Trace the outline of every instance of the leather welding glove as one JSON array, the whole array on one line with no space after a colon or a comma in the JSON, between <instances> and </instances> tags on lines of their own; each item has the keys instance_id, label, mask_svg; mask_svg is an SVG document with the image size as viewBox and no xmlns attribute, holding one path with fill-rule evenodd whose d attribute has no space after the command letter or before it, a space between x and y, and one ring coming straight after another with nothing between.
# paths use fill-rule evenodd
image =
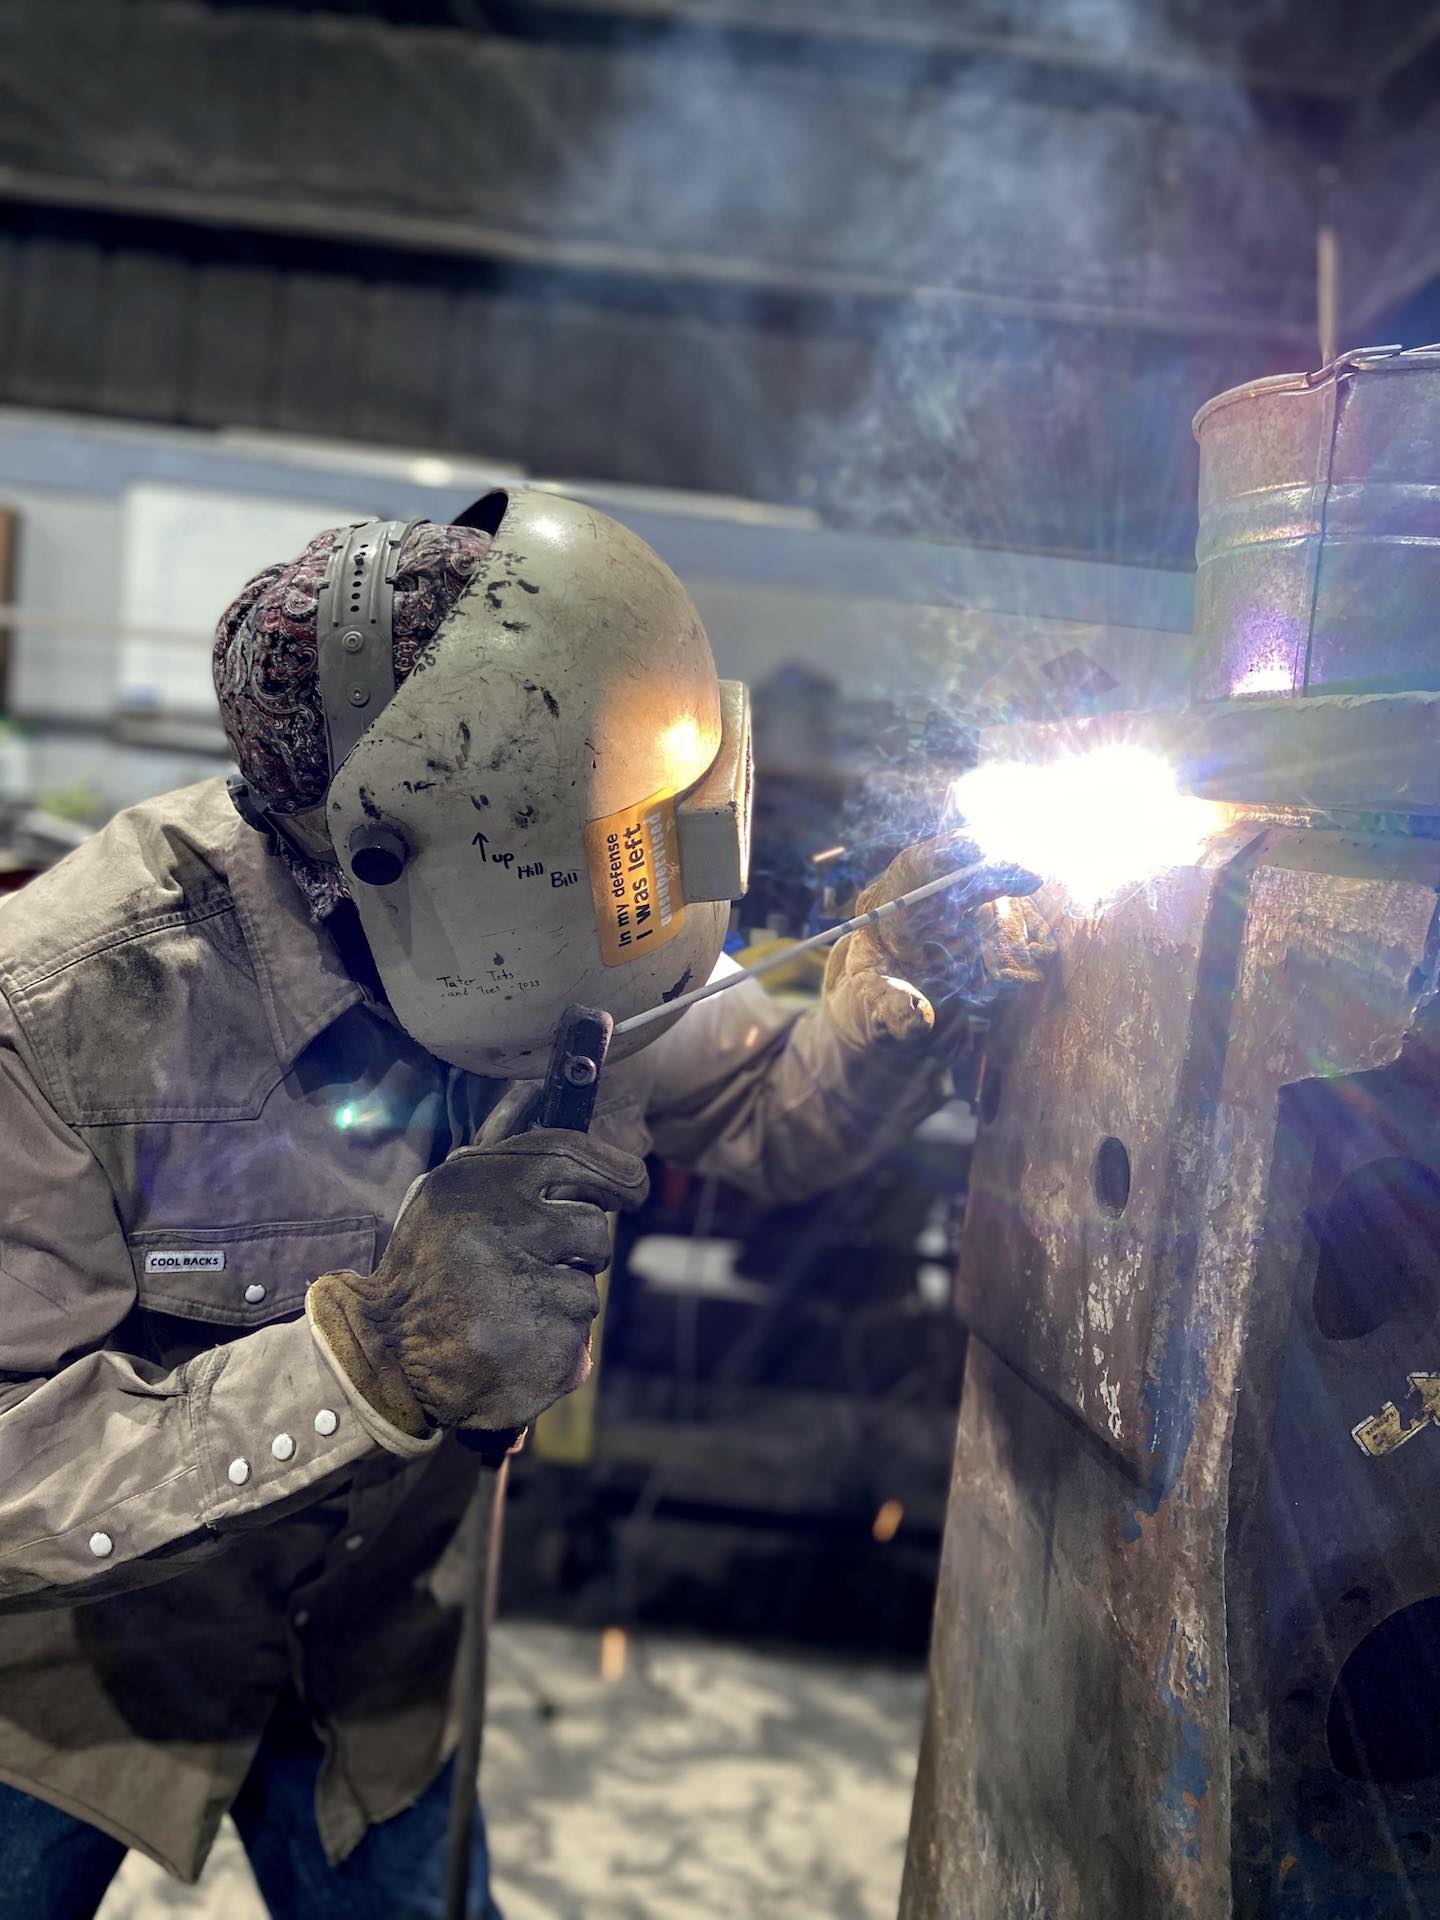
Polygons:
<instances>
[{"instance_id":1,"label":"leather welding glove","mask_svg":"<svg viewBox=\"0 0 1440 1920\"><path fill-rule=\"evenodd\" d=\"M591 1135L539 1129L495 1144L460 1148L412 1187L379 1266L369 1277L346 1271L324 1274L309 1287L306 1309L314 1335L356 1401L370 1434L399 1452L393 1433L422 1442L441 1428L464 1426L495 1432L522 1428L585 1378L589 1365L589 1331L599 1303L595 1277L611 1257L607 1211L636 1208L645 1197L649 1180L642 1160Z\"/></svg>"},{"instance_id":2,"label":"leather welding glove","mask_svg":"<svg viewBox=\"0 0 1440 1920\"><path fill-rule=\"evenodd\" d=\"M1054 935L1030 896L1040 884L1037 875L999 864L984 867L971 879L846 937L831 952L824 983L824 1009L843 1037L855 1045L910 1047L930 1041L939 1023L941 1039L958 1013L988 1006L1010 991L1039 982L1055 948ZM961 836L945 835L904 850L858 899L855 912L867 912L952 869L977 863L980 851Z\"/></svg>"}]
</instances>

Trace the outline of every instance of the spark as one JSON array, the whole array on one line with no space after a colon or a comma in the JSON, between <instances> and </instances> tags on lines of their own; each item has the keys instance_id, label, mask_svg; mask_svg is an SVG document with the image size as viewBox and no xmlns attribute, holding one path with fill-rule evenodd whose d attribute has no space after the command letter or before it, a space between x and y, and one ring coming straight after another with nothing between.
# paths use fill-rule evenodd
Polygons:
<instances>
[{"instance_id":1,"label":"spark","mask_svg":"<svg viewBox=\"0 0 1440 1920\"><path fill-rule=\"evenodd\" d=\"M624 1678L627 1656L627 1635L624 1627L610 1626L604 1629L601 1635L599 1657L600 1678L609 1683L617 1683Z\"/></svg>"},{"instance_id":2,"label":"spark","mask_svg":"<svg viewBox=\"0 0 1440 1920\"><path fill-rule=\"evenodd\" d=\"M846 845L837 845L820 850L812 854L810 858L812 864L817 865L827 863L844 855L847 850Z\"/></svg>"},{"instance_id":3,"label":"spark","mask_svg":"<svg viewBox=\"0 0 1440 1920\"><path fill-rule=\"evenodd\" d=\"M970 770L952 785L950 803L987 859L1023 867L1060 886L1075 908L1094 910L1133 884L1194 860L1222 821L1218 807L1179 791L1172 768L1160 757L1137 746L1117 744L1036 763L992 762Z\"/></svg>"},{"instance_id":4,"label":"spark","mask_svg":"<svg viewBox=\"0 0 1440 1920\"><path fill-rule=\"evenodd\" d=\"M895 1538L904 1517L904 1506L899 1500L888 1499L882 1503L875 1516L871 1529L874 1540L882 1544L890 1542Z\"/></svg>"}]
</instances>

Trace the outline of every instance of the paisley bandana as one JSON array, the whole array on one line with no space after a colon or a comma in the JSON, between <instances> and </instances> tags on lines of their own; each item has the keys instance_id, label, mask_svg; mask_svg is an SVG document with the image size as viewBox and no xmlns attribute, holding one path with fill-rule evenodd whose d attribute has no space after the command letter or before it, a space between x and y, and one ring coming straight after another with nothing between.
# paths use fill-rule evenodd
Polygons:
<instances>
[{"instance_id":1,"label":"paisley bandana","mask_svg":"<svg viewBox=\"0 0 1440 1920\"><path fill-rule=\"evenodd\" d=\"M317 674L316 627L319 595L329 555L348 533L348 528L319 533L295 560L266 568L250 580L219 621L213 649L213 677L225 732L239 770L257 796L278 813L302 811L320 803L328 784L329 767ZM492 537L481 530L425 522L411 529L400 550L393 607L394 670L401 681L470 583ZM282 853L316 914L323 916L349 894L343 872L303 861L281 842Z\"/></svg>"}]
</instances>

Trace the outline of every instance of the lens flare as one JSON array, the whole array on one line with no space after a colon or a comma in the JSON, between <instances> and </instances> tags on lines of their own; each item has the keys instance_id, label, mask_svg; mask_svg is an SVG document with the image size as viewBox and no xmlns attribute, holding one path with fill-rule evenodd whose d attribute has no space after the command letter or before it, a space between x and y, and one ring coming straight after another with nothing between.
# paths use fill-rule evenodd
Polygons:
<instances>
[{"instance_id":1,"label":"lens flare","mask_svg":"<svg viewBox=\"0 0 1440 1920\"><path fill-rule=\"evenodd\" d=\"M987 859L1022 866L1061 887L1077 910L1095 909L1127 887L1194 859L1221 823L1219 808L1178 791L1172 769L1161 757L1135 746L1116 744L1039 763L993 762L972 769L951 785L950 804Z\"/></svg>"},{"instance_id":2,"label":"lens flare","mask_svg":"<svg viewBox=\"0 0 1440 1920\"><path fill-rule=\"evenodd\" d=\"M659 738L659 747L666 769L666 783L673 792L690 787L705 769L706 759L700 727L694 716L684 716L665 728Z\"/></svg>"}]
</instances>

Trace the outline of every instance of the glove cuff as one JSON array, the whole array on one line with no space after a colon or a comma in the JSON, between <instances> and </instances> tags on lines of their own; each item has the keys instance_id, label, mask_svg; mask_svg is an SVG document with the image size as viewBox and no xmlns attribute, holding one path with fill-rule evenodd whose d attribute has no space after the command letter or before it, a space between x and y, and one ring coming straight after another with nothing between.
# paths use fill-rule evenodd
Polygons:
<instances>
[{"instance_id":1,"label":"glove cuff","mask_svg":"<svg viewBox=\"0 0 1440 1920\"><path fill-rule=\"evenodd\" d=\"M367 1433L387 1450L407 1457L427 1452L440 1441L441 1433L428 1419L399 1366L365 1320L363 1302L349 1283L357 1278L352 1272L340 1271L319 1276L308 1289L305 1302L307 1322L321 1352L339 1380Z\"/></svg>"}]
</instances>

